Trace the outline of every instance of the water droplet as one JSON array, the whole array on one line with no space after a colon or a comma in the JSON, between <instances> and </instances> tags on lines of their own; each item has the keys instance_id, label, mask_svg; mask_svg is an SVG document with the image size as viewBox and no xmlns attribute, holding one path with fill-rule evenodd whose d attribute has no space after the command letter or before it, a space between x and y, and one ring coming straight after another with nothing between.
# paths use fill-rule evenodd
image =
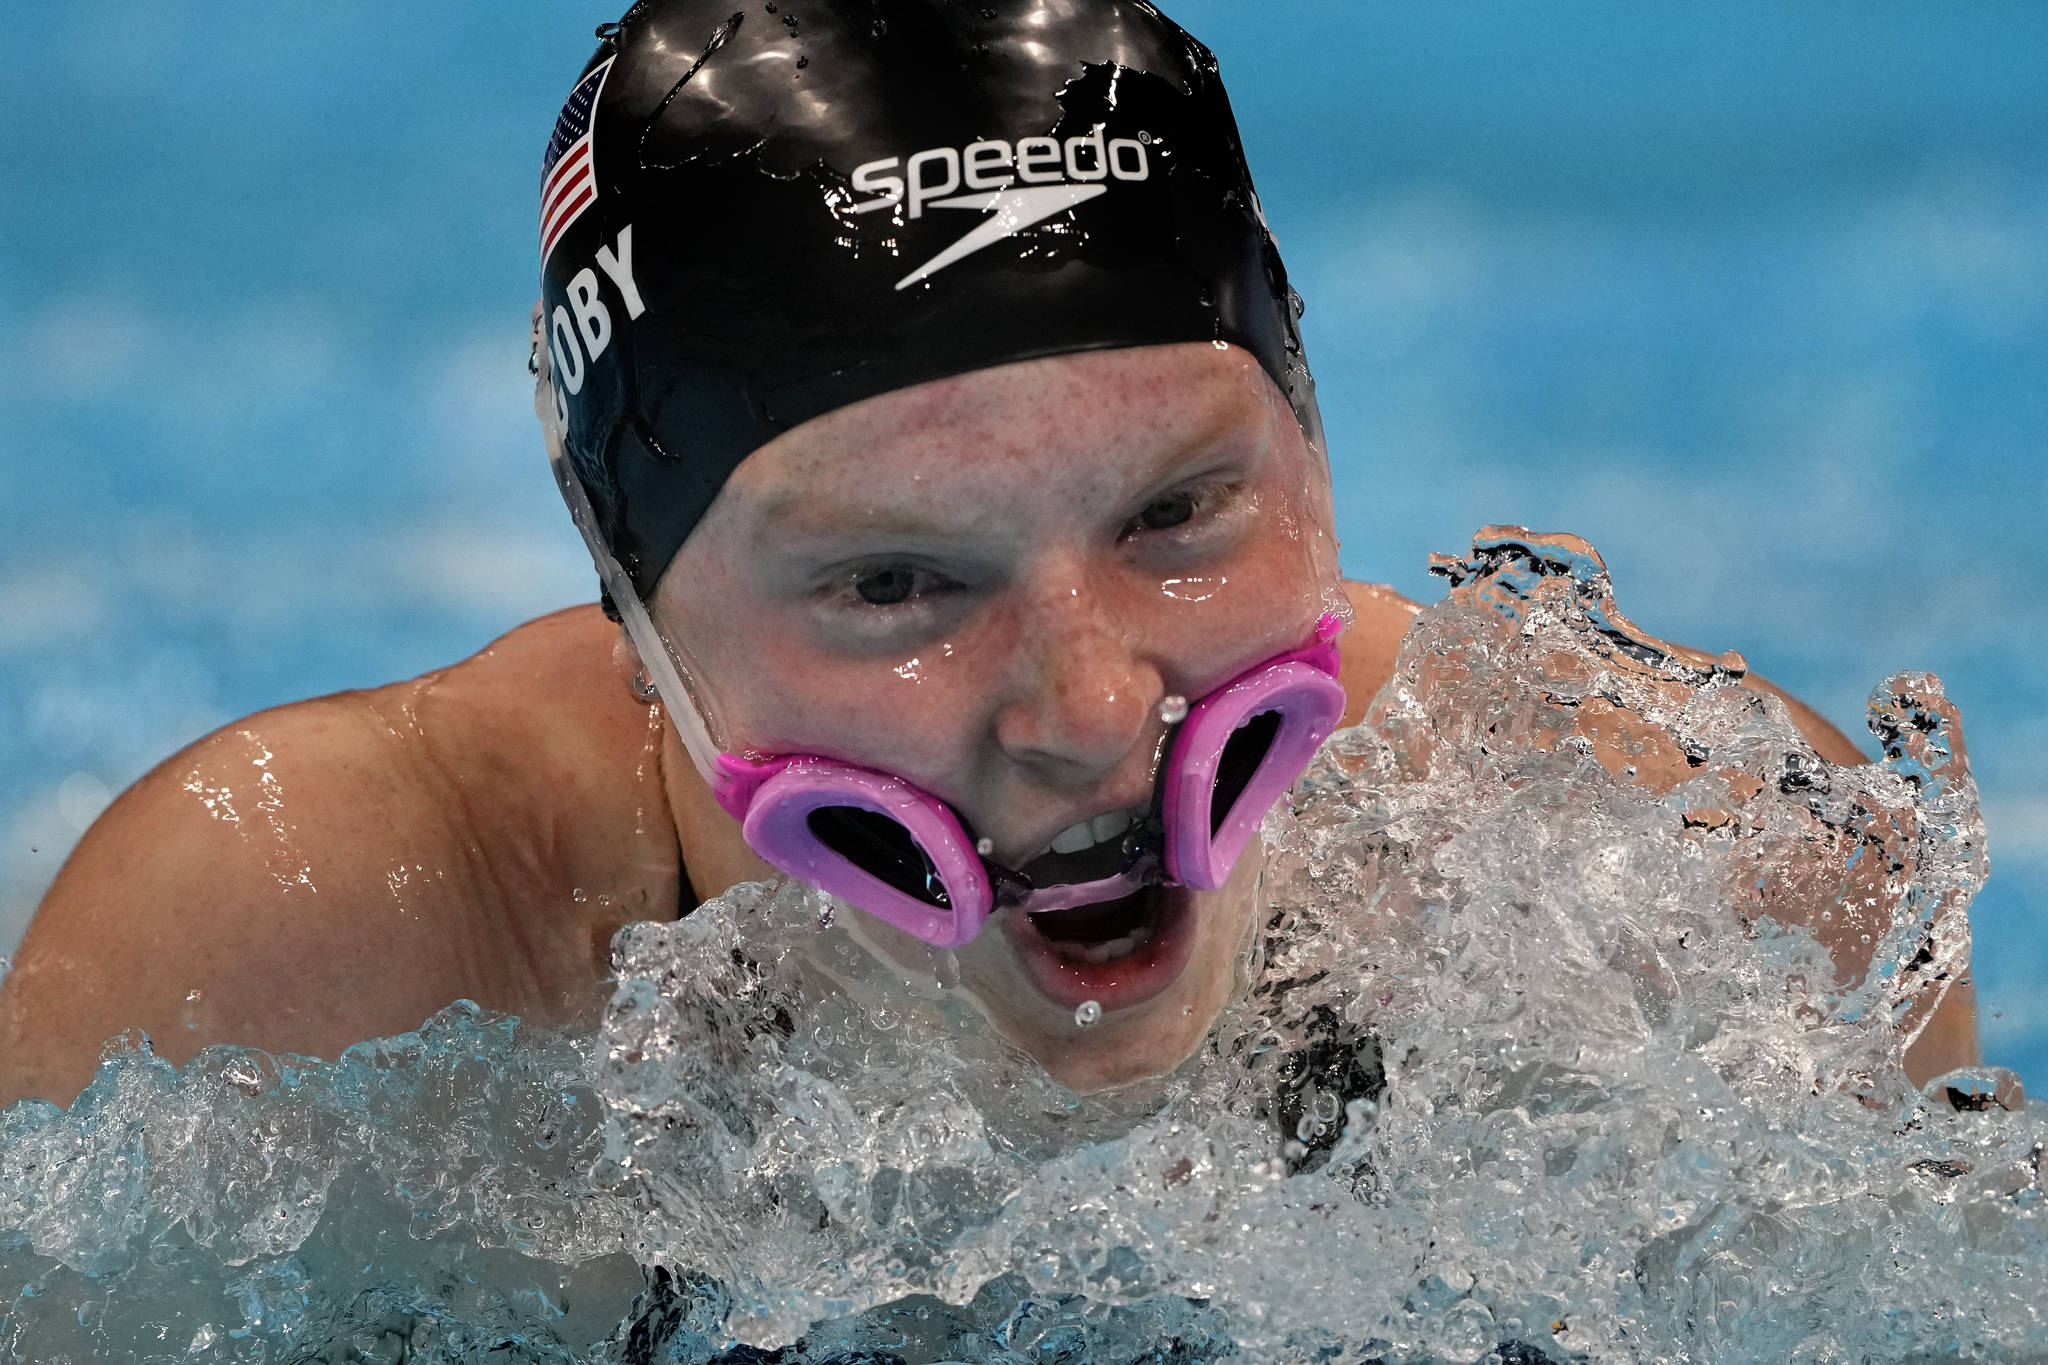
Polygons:
<instances>
[{"instance_id":1,"label":"water droplet","mask_svg":"<svg viewBox=\"0 0 2048 1365\"><path fill-rule=\"evenodd\" d=\"M1177 694L1170 694L1162 698L1158 706L1158 714L1161 721L1168 725L1178 724L1185 719L1189 711L1189 703L1184 696Z\"/></svg>"},{"instance_id":2,"label":"water droplet","mask_svg":"<svg viewBox=\"0 0 2048 1365\"><path fill-rule=\"evenodd\" d=\"M1102 1013L1102 1006L1095 999L1083 1002L1075 1011L1074 1020L1077 1027L1088 1028L1100 1021Z\"/></svg>"},{"instance_id":3,"label":"water droplet","mask_svg":"<svg viewBox=\"0 0 2048 1365\"><path fill-rule=\"evenodd\" d=\"M1229 348L1229 344L1225 339L1217 338L1212 343L1213 347L1220 351L1227 351Z\"/></svg>"},{"instance_id":4,"label":"water droplet","mask_svg":"<svg viewBox=\"0 0 2048 1365\"><path fill-rule=\"evenodd\" d=\"M994 842L991 838L983 837L977 841L975 847L978 855L985 858L992 856L995 848Z\"/></svg>"},{"instance_id":5,"label":"water droplet","mask_svg":"<svg viewBox=\"0 0 2048 1365\"><path fill-rule=\"evenodd\" d=\"M936 978L939 989L949 990L959 987L961 975L959 959L955 953L948 951L939 956L936 966Z\"/></svg>"}]
</instances>

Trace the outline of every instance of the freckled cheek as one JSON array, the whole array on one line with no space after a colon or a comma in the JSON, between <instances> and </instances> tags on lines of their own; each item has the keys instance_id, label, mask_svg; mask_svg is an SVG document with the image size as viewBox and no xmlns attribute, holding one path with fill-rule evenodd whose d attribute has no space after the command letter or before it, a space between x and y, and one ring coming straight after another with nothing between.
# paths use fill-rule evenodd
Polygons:
<instances>
[{"instance_id":1,"label":"freckled cheek","mask_svg":"<svg viewBox=\"0 0 2048 1365\"><path fill-rule=\"evenodd\" d=\"M991 684L955 659L907 671L885 658L852 662L792 649L759 659L743 702L727 722L736 742L764 750L814 752L924 780L956 774L975 757L977 737L986 730L986 704Z\"/></svg>"},{"instance_id":2,"label":"freckled cheek","mask_svg":"<svg viewBox=\"0 0 2048 1365\"><path fill-rule=\"evenodd\" d=\"M1333 573L1301 538L1282 528L1264 527L1214 564L1162 581L1159 589L1162 625L1170 633L1160 642L1173 657L1210 661L1203 672L1223 665L1235 656L1269 655L1299 645L1322 610Z\"/></svg>"}]
</instances>

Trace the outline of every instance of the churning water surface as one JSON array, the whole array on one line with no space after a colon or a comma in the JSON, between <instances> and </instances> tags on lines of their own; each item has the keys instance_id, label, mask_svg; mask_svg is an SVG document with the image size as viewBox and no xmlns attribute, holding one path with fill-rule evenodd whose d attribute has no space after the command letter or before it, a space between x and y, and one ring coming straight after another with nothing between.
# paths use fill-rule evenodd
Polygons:
<instances>
[{"instance_id":1,"label":"churning water surface","mask_svg":"<svg viewBox=\"0 0 2048 1365\"><path fill-rule=\"evenodd\" d=\"M876 962L805 888L741 887L678 924L630 926L615 943L616 993L596 1037L557 1037L458 1004L410 1035L362 1044L331 1065L222 1046L178 1072L126 1038L69 1112L28 1101L0 1116L0 1353L13 1360L612 1362L795 1361L1880 1361L2048 1358L2041 1154L2048 1118L1993 1069L1914 1089L1900 1063L1920 1000L1959 974L1970 945L1963 910L1989 865L1958 718L1932 676L1896 674L1871 694L1882 763L1842 769L1818 759L1777 702L1741 685L1739 659L1711 660L1650 641L1617 613L1598 557L1571 539L1499 532L1442 567L1454 590L1419 619L1365 726L1337 735L1266 831L1268 916L1246 962L1244 989L1198 1053L1169 1078L1107 1098L1077 1098L988 1032L958 994ZM1858 959L1844 975L1808 925Z\"/></svg>"}]
</instances>

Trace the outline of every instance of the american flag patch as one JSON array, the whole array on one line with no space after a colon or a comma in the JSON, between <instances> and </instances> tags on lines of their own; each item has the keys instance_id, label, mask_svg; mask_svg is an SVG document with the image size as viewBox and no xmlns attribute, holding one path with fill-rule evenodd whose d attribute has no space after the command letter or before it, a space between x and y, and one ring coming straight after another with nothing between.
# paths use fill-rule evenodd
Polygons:
<instances>
[{"instance_id":1,"label":"american flag patch","mask_svg":"<svg viewBox=\"0 0 2048 1365\"><path fill-rule=\"evenodd\" d=\"M613 59L608 59L581 79L566 101L559 116L544 157L540 203L540 245L543 268L557 241L594 200L596 195L592 128L594 109Z\"/></svg>"}]
</instances>

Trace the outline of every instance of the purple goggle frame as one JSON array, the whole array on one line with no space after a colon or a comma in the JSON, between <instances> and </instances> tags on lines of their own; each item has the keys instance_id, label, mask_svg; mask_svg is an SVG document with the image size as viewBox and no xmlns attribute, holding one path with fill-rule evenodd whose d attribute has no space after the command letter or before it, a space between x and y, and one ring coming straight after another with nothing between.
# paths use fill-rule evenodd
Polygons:
<instances>
[{"instance_id":1,"label":"purple goggle frame","mask_svg":"<svg viewBox=\"0 0 2048 1365\"><path fill-rule=\"evenodd\" d=\"M622 620L691 758L723 809L740 821L747 844L767 863L941 949L970 943L998 904L1039 912L1110 900L1159 881L1203 890L1222 887L1266 813L1285 795L1341 720L1345 704L1336 639L1344 624L1331 612L1318 619L1313 643L1261 662L1194 703L1171 740L1153 816L1122 842L1120 868L1092 879L1041 886L981 856L971 833L952 807L897 776L812 754L744 758L719 751L679 667L627 577L601 540L586 492L565 461L555 460L558 482Z\"/></svg>"}]
</instances>

